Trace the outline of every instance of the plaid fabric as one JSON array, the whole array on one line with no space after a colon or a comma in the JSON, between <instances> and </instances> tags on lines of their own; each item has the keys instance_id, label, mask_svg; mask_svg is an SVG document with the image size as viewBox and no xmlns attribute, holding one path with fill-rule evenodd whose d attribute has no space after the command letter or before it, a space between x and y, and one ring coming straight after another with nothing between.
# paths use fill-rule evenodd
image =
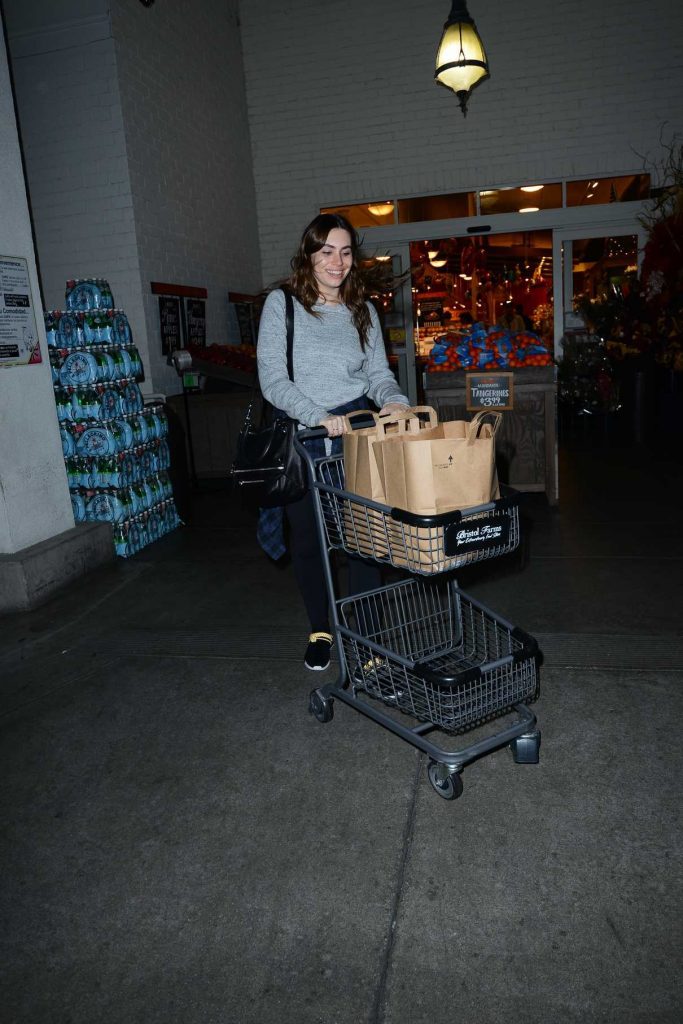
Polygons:
<instances>
[{"instance_id":1,"label":"plaid fabric","mask_svg":"<svg viewBox=\"0 0 683 1024\"><path fill-rule=\"evenodd\" d=\"M272 559L276 561L283 557L287 551L284 536L284 511L283 506L272 508L260 508L256 534L258 543L264 552Z\"/></svg>"},{"instance_id":2,"label":"plaid fabric","mask_svg":"<svg viewBox=\"0 0 683 1024\"><path fill-rule=\"evenodd\" d=\"M280 506L275 508L259 509L256 535L258 544L269 557L276 561L283 557L287 550L284 533L284 509ZM324 438L316 438L303 442L315 460L342 453L344 441L339 437L334 439ZM340 415L367 408L369 401L365 395L329 411L331 415Z\"/></svg>"}]
</instances>

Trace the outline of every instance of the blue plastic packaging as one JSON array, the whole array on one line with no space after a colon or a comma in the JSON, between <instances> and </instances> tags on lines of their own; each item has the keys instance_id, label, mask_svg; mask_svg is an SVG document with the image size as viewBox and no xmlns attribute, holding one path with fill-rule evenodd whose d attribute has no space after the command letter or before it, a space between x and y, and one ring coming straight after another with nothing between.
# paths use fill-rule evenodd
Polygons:
<instances>
[{"instance_id":1,"label":"blue plastic packaging","mask_svg":"<svg viewBox=\"0 0 683 1024\"><path fill-rule=\"evenodd\" d=\"M65 386L78 387L82 385L95 383L98 379L98 364L93 354L82 350L70 352L65 358L60 371L60 382Z\"/></svg>"},{"instance_id":2,"label":"blue plastic packaging","mask_svg":"<svg viewBox=\"0 0 683 1024\"><path fill-rule=\"evenodd\" d=\"M111 429L104 425L88 427L84 430L77 444L77 449L78 453L84 456L94 456L115 454L117 450L117 442Z\"/></svg>"}]
</instances>

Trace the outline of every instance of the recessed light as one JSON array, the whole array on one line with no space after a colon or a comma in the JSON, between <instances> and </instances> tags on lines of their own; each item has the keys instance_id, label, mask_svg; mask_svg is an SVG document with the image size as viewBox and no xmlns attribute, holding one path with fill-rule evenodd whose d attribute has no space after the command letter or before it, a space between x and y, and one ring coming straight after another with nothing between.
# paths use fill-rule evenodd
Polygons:
<instances>
[{"instance_id":1,"label":"recessed light","mask_svg":"<svg viewBox=\"0 0 683 1024\"><path fill-rule=\"evenodd\" d=\"M521 187L521 191L528 192L526 193L531 193L539 191L545 186L542 185L534 185L530 186L525 186Z\"/></svg>"},{"instance_id":2,"label":"recessed light","mask_svg":"<svg viewBox=\"0 0 683 1024\"><path fill-rule=\"evenodd\" d=\"M527 207L523 208L520 208L518 212L521 213L525 213L536 212L540 211L538 207Z\"/></svg>"}]
</instances>

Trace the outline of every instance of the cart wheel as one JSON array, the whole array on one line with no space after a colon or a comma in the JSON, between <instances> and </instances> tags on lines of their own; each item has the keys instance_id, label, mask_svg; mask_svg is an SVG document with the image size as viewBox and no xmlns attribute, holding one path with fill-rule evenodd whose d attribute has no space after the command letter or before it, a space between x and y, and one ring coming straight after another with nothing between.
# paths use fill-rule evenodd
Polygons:
<instances>
[{"instance_id":1,"label":"cart wheel","mask_svg":"<svg viewBox=\"0 0 683 1024\"><path fill-rule=\"evenodd\" d=\"M317 690L313 690L310 695L309 702L309 711L320 723L327 723L331 721L333 717L333 700L324 698Z\"/></svg>"},{"instance_id":2,"label":"cart wheel","mask_svg":"<svg viewBox=\"0 0 683 1024\"><path fill-rule=\"evenodd\" d=\"M535 731L525 734L523 734L512 741L510 746L515 764L537 764L539 761L539 751L541 739L540 731Z\"/></svg>"},{"instance_id":3,"label":"cart wheel","mask_svg":"<svg viewBox=\"0 0 683 1024\"><path fill-rule=\"evenodd\" d=\"M430 783L437 794L444 799L450 800L454 800L461 796L463 789L463 783L460 773L455 772L442 777L443 767L434 761L430 761L427 772Z\"/></svg>"}]
</instances>

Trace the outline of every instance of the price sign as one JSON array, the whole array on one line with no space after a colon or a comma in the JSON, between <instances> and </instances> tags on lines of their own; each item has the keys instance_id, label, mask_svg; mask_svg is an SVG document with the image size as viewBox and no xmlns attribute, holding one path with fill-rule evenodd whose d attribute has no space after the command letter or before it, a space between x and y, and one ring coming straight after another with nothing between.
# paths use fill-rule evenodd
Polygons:
<instances>
[{"instance_id":1,"label":"price sign","mask_svg":"<svg viewBox=\"0 0 683 1024\"><path fill-rule=\"evenodd\" d=\"M503 411L513 409L513 372L503 372L501 373L467 373L466 378L466 407L468 411L492 410Z\"/></svg>"},{"instance_id":2,"label":"price sign","mask_svg":"<svg viewBox=\"0 0 683 1024\"><path fill-rule=\"evenodd\" d=\"M192 344L202 346L206 346L206 302L202 299L186 298L186 313L187 335L188 345Z\"/></svg>"},{"instance_id":3,"label":"price sign","mask_svg":"<svg viewBox=\"0 0 683 1024\"><path fill-rule=\"evenodd\" d=\"M183 347L183 339L181 312L181 303L179 297L165 296L159 296L159 309L162 349L162 354L170 355L176 350Z\"/></svg>"},{"instance_id":4,"label":"price sign","mask_svg":"<svg viewBox=\"0 0 683 1024\"><path fill-rule=\"evenodd\" d=\"M443 299L429 299L419 301L418 316L420 324L425 327L434 326L441 326L443 318Z\"/></svg>"}]
</instances>

